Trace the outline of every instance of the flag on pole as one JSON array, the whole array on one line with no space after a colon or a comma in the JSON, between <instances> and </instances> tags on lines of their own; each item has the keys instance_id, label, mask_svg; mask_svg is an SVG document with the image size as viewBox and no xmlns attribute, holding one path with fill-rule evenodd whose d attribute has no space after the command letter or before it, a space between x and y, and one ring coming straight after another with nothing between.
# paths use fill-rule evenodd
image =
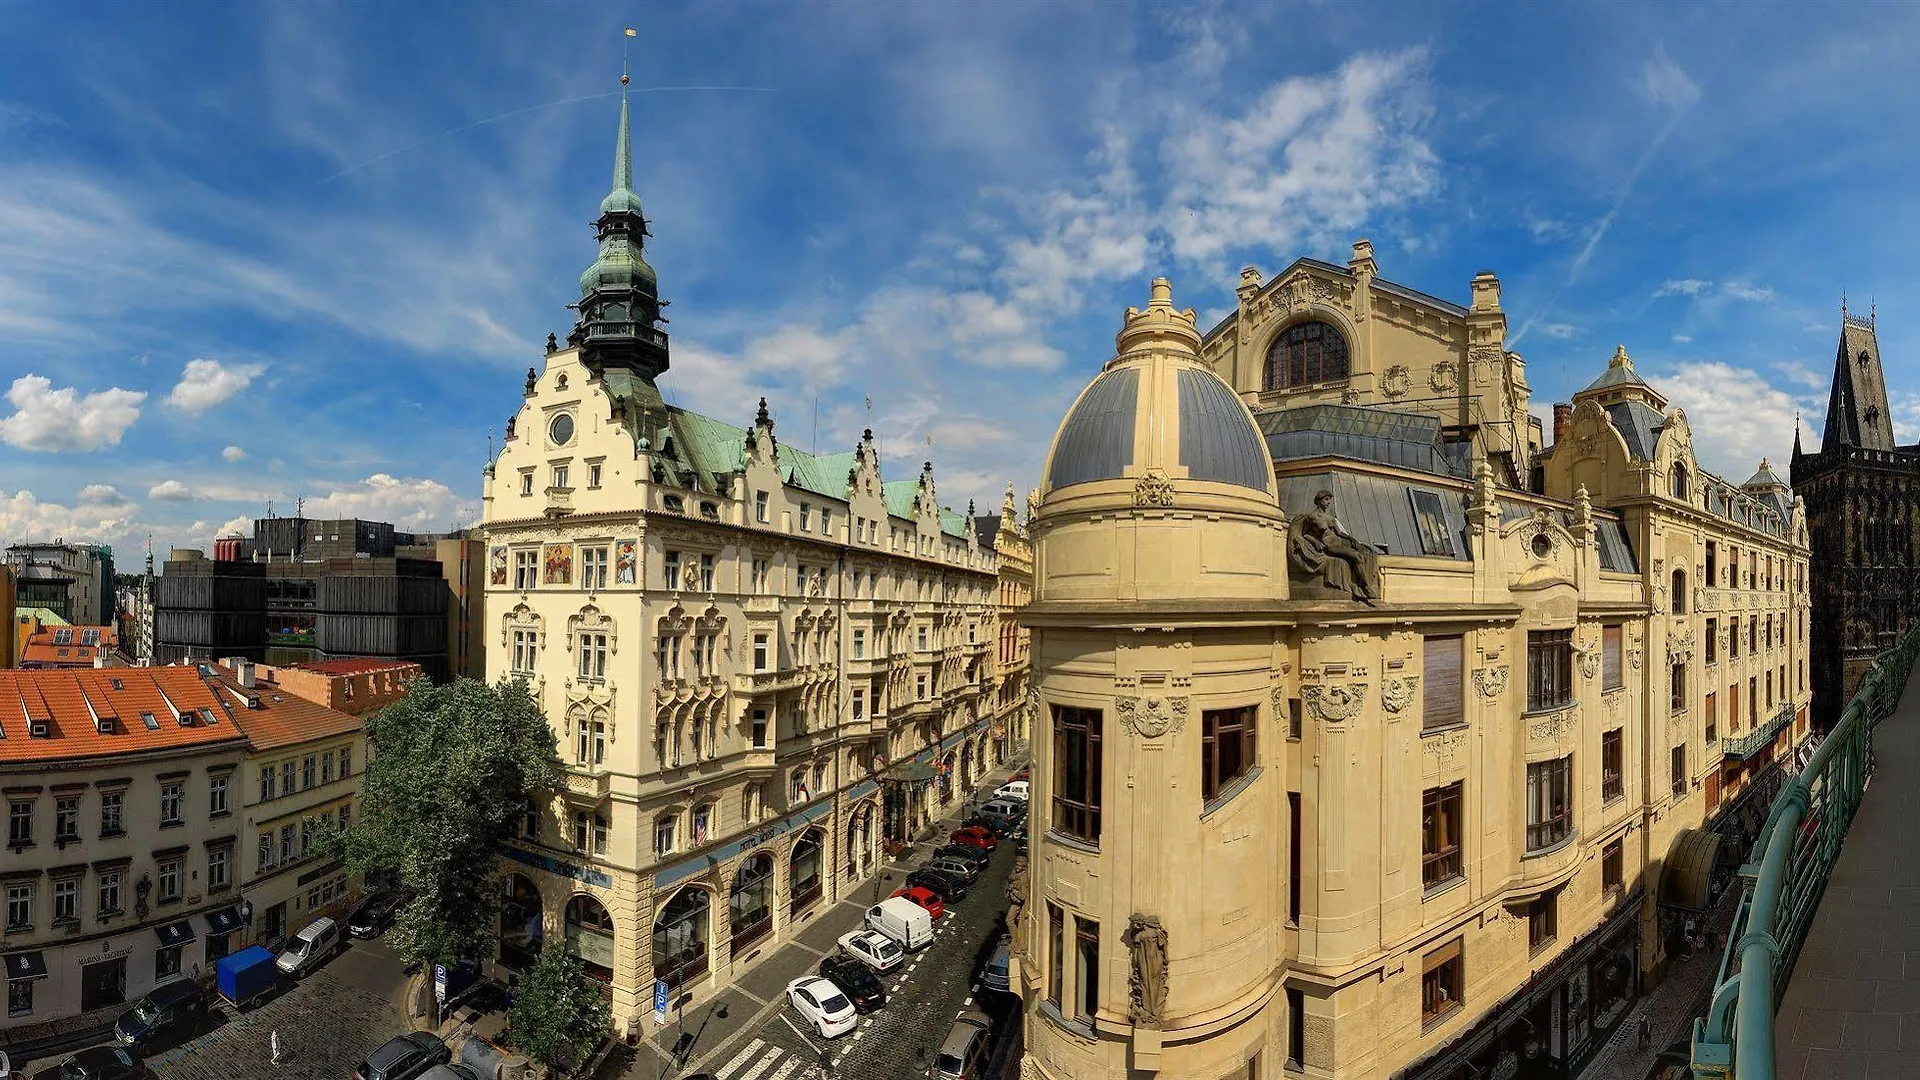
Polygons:
<instances>
[{"instance_id":1,"label":"flag on pole","mask_svg":"<svg viewBox=\"0 0 1920 1080\"><path fill-rule=\"evenodd\" d=\"M624 31L625 36L631 38L637 37L637 30L632 27L626 27Z\"/></svg>"}]
</instances>

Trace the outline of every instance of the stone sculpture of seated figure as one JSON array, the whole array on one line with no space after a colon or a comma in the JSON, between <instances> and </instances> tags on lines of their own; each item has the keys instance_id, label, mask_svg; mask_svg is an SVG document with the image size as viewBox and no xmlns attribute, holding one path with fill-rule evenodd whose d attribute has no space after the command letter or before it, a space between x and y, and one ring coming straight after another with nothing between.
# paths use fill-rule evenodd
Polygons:
<instances>
[{"instance_id":1,"label":"stone sculpture of seated figure","mask_svg":"<svg viewBox=\"0 0 1920 1080\"><path fill-rule=\"evenodd\" d=\"M1323 489L1315 495L1315 509L1293 519L1289 547L1290 581L1309 588L1294 590L1298 597L1311 599L1342 597L1372 603L1382 596L1377 553L1357 540L1341 526L1333 510L1333 494Z\"/></svg>"}]
</instances>

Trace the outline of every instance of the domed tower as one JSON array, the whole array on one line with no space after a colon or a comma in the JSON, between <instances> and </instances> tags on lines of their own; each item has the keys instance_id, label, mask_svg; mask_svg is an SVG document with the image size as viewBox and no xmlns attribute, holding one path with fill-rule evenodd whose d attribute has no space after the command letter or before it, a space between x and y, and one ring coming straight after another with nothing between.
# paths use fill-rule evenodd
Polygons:
<instances>
[{"instance_id":1,"label":"domed tower","mask_svg":"<svg viewBox=\"0 0 1920 1080\"><path fill-rule=\"evenodd\" d=\"M644 240L650 234L639 196L633 189L629 102L625 91L629 77L624 73L613 186L602 202L595 226L599 244L598 258L580 275L581 300L574 306L579 316L567 344L581 348L581 359L590 369L601 370L610 365L626 367L651 382L668 368L668 340L660 310L668 303L659 299L656 271L644 260Z\"/></svg>"},{"instance_id":2,"label":"domed tower","mask_svg":"<svg viewBox=\"0 0 1920 1080\"><path fill-rule=\"evenodd\" d=\"M1146 1074L1213 1079L1235 1073L1280 1038L1286 885L1285 719L1276 719L1272 672L1283 661L1276 608L1286 597L1286 526L1264 437L1238 395L1200 360L1194 312L1175 309L1168 280L1155 279L1146 309L1128 309L1115 356L1076 400L1053 441L1032 526L1036 596L1027 611L1038 700L1034 742L1035 829L1030 893L1019 924L1030 1067L1052 1080L1090 1080Z\"/></svg>"}]
</instances>

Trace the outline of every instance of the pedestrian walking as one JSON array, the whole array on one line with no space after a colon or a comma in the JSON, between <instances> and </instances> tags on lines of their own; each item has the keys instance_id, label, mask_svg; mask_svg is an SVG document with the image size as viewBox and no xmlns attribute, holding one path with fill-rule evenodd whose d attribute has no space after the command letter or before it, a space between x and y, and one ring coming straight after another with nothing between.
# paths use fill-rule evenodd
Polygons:
<instances>
[{"instance_id":1,"label":"pedestrian walking","mask_svg":"<svg viewBox=\"0 0 1920 1080\"><path fill-rule=\"evenodd\" d=\"M1638 1044L1640 1049L1644 1050L1650 1047L1653 1039L1651 1018L1643 1013L1638 1022Z\"/></svg>"},{"instance_id":2,"label":"pedestrian walking","mask_svg":"<svg viewBox=\"0 0 1920 1080\"><path fill-rule=\"evenodd\" d=\"M274 1066L278 1066L281 1062L281 1051L280 1038L276 1027L270 1033L270 1063Z\"/></svg>"}]
</instances>

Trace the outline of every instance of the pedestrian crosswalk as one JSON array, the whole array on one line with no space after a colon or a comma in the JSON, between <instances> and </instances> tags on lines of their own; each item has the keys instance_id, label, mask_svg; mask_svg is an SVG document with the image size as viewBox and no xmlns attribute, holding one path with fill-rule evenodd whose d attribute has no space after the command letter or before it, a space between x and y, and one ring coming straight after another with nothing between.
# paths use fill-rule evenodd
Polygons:
<instances>
[{"instance_id":1,"label":"pedestrian crosswalk","mask_svg":"<svg viewBox=\"0 0 1920 1080\"><path fill-rule=\"evenodd\" d=\"M764 1039L756 1038L713 1074L715 1080L789 1080L804 1064L803 1058L779 1046L766 1043Z\"/></svg>"}]
</instances>

